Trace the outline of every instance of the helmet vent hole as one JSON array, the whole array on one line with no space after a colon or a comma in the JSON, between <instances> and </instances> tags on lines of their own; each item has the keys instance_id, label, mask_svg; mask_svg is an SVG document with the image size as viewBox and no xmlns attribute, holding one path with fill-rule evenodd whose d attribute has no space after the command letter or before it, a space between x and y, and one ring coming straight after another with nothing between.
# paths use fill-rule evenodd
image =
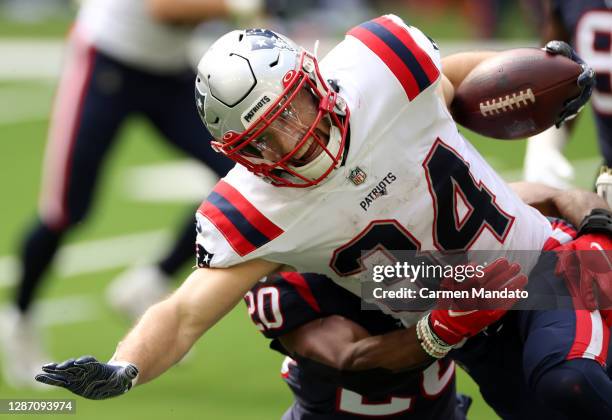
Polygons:
<instances>
[{"instance_id":1,"label":"helmet vent hole","mask_svg":"<svg viewBox=\"0 0 612 420\"><path fill-rule=\"evenodd\" d=\"M244 34L240 33L242 34L239 34L238 41L241 42L243 40Z\"/></svg>"},{"instance_id":2,"label":"helmet vent hole","mask_svg":"<svg viewBox=\"0 0 612 420\"><path fill-rule=\"evenodd\" d=\"M213 122L213 124L218 124L220 119L219 119L218 115Z\"/></svg>"}]
</instances>

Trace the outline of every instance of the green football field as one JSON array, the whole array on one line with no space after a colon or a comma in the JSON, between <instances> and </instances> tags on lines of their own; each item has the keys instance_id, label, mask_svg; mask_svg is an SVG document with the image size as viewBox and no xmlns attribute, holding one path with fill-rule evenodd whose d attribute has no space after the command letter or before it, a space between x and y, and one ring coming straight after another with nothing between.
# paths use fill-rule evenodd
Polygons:
<instances>
[{"instance_id":1,"label":"green football field","mask_svg":"<svg viewBox=\"0 0 612 420\"><path fill-rule=\"evenodd\" d=\"M202 339L188 359L155 382L136 389L125 397L103 402L77 401L77 417L85 419L128 418L157 419L177 418L244 419L277 419L292 399L279 374L282 357L267 349L267 342L250 323L245 307L241 305ZM143 237L159 238L160 243L150 249L163 248L176 225L193 205L182 202L142 202L132 198L125 188L133 167L178 161L183 158L163 142L145 121L133 118L123 129L116 147L110 155L91 218L70 236L68 244L77 245L97 244L107 240L127 248L130 260L136 261L148 256L146 250L139 251ZM33 217L37 199L47 121L45 117L28 116L33 107L49 108L54 86L48 83L0 83L0 154L2 173L0 178L2 234L0 240L0 295L5 302L10 295L10 256L14 255L22 232ZM43 331L51 355L58 360L89 353L105 361L113 354L115 344L128 329L128 323L108 308L103 294L106 284L130 261L118 262L115 268L66 268L68 257L51 274L43 291L41 313L48 314ZM567 154L578 164L577 177L581 185L588 186L593 177L597 159L594 133L590 115L584 115L579 124ZM524 142L506 142L476 138L468 133L489 160L503 173L515 178L520 167ZM491 419L493 414L482 401L475 385L459 371L459 390L475 398L470 414L473 419ZM0 382L0 398L55 398L70 397L63 389L44 392L12 390ZM86 257L94 260L105 260L104 253ZM190 268L185 267L183 277Z\"/></svg>"},{"instance_id":2,"label":"green football field","mask_svg":"<svg viewBox=\"0 0 612 420\"><path fill-rule=\"evenodd\" d=\"M142 199L133 191L146 187L155 190L157 185L131 187L135 168L165 168L167 164L183 162L183 157L163 142L146 121L134 118L123 127L119 140L109 156L90 219L70 236L43 289L39 309L44 324L42 331L49 352L56 361L89 353L105 361L113 354L115 345L129 328L129 323L109 309L104 296L105 285L129 265L147 259L170 243L174 228L195 208L196 203L178 199ZM291 395L280 378L281 356L269 350L267 342L251 324L244 306L240 305L216 327L205 335L186 360L152 383L137 388L122 398L100 402L77 399L77 415L79 419L131 418L136 419L278 419L291 402ZM11 295L14 276L14 258L22 234L35 215L48 117L54 90L54 83L39 81L0 81L0 193L0 303L6 303ZM588 108L578 123L566 155L576 164L576 185L589 188L594 178L598 162L594 128ZM466 133L494 167L509 179L519 179L524 141L508 142L485 139ZM475 398L469 416L473 419L493 419L495 415L482 400L476 387L463 372L458 372L458 390ZM65 390L29 391L10 389L0 378L0 398L73 398ZM188 274L190 268L186 266L176 282ZM159 186L159 196L164 197L164 186ZM151 178L150 183L157 183L159 178Z\"/></svg>"}]
</instances>

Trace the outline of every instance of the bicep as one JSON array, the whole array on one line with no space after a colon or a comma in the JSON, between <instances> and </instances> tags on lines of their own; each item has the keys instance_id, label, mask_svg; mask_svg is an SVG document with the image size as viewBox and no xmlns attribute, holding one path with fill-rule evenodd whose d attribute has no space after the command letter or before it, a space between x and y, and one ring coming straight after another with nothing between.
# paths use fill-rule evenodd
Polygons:
<instances>
[{"instance_id":1,"label":"bicep","mask_svg":"<svg viewBox=\"0 0 612 420\"><path fill-rule=\"evenodd\" d=\"M174 293L169 299L176 305L184 334L198 336L202 334L219 320L237 304L251 287L260 279L278 269L279 264L263 260L257 259L226 268L200 268L194 271Z\"/></svg>"}]
</instances>

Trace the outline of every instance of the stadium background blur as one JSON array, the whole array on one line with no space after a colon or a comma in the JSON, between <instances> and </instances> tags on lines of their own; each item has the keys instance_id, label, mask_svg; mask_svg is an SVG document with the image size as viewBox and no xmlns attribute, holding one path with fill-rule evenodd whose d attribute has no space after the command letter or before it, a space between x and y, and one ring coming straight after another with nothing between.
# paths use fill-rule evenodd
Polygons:
<instances>
[{"instance_id":1,"label":"stadium background blur","mask_svg":"<svg viewBox=\"0 0 612 420\"><path fill-rule=\"evenodd\" d=\"M108 359L129 326L128 322L109 308L104 297L104 289L110 280L128 266L150 260L167 246L172 237L173 221L180 217L187 204L203 196L211 185L201 181L208 175L197 164L186 161L158 139L155 131L142 120L134 117L119 134L122 138L113 152L90 219L71 236L61 251L37 306L48 351L57 360L84 354L92 354L102 360ZM14 280L16 265L15 254L19 236L36 206L49 113L60 69L63 41L76 8L66 0L0 0L0 193L0 305L8 301ZM281 355L269 350L267 342L251 324L244 305L240 305L202 340L182 363L154 382L137 388L127 396L103 402L77 399L77 416L81 419L129 418L166 419L278 419L291 402L291 394L280 378ZM376 1L372 13L395 12L439 42L443 54L477 48L503 49L515 46L537 45L537 14L524 8L531 1L518 2L431 0L427 2L411 1ZM579 121L566 153L576 170L576 186L591 188L599 160L590 108L586 109ZM466 131L467 136L499 172L508 180L520 180L525 141L507 142L485 139ZM475 398L469 416L472 420L496 418L482 400L474 383L458 370L458 390ZM0 380L0 398L72 398L71 394L62 390L35 391L12 389ZM310 34L320 33L311 16L310 23L299 21L292 27L307 47L315 43ZM348 27L346 21L336 21L330 32L328 19L325 33L338 40ZM226 28L221 24L206 30L208 34ZM205 42L194 48L196 57ZM329 39L323 39L322 45L329 45Z\"/></svg>"}]
</instances>

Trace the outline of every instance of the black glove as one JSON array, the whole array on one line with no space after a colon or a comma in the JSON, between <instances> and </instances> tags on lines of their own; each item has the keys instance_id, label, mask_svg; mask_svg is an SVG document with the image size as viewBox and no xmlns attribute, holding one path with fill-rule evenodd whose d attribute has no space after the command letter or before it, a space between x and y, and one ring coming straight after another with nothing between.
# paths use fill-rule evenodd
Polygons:
<instances>
[{"instance_id":1,"label":"black glove","mask_svg":"<svg viewBox=\"0 0 612 420\"><path fill-rule=\"evenodd\" d=\"M555 122L555 126L558 128L566 121L573 119L580 111L589 99L591 95L595 81L595 73L576 53L568 43L562 41L555 40L547 42L543 50L553 55L562 55L572 60L581 66L582 70L581 74L577 77L577 84L582 92L576 97L566 102L564 107Z\"/></svg>"},{"instance_id":2,"label":"black glove","mask_svg":"<svg viewBox=\"0 0 612 420\"><path fill-rule=\"evenodd\" d=\"M101 363L91 356L84 356L76 360L70 359L60 364L54 363L47 364L42 367L43 373L36 375L35 379L39 382L65 388L76 394L89 399L98 400L118 396L130 390L132 386L132 381L138 374L138 369L132 363L125 366Z\"/></svg>"}]
</instances>

